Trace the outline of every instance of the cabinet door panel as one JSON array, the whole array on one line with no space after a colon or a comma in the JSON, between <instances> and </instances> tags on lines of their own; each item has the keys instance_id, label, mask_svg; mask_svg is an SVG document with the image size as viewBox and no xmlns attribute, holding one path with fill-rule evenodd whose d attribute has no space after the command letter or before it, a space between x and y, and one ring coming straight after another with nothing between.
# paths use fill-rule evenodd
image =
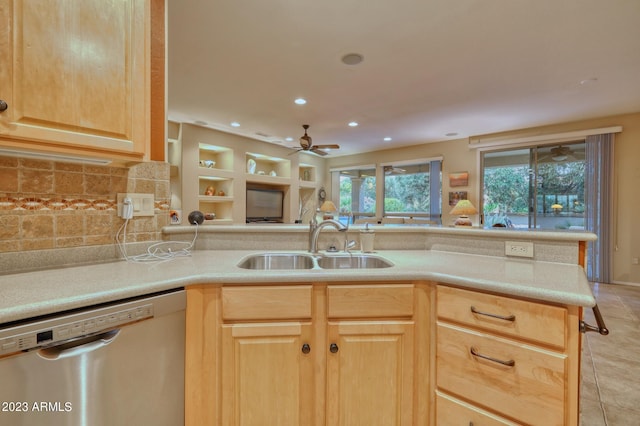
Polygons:
<instances>
[{"instance_id":1,"label":"cabinet door panel","mask_svg":"<svg viewBox=\"0 0 640 426\"><path fill-rule=\"evenodd\" d=\"M342 319L355 318L412 317L414 308L414 284L376 284L374 285L330 285L327 290L328 310L327 314L328 318L338 318Z\"/></svg>"},{"instance_id":2,"label":"cabinet door panel","mask_svg":"<svg viewBox=\"0 0 640 426\"><path fill-rule=\"evenodd\" d=\"M413 420L413 322L394 322L328 323L328 343L337 345L332 351L327 347L327 424L348 426L359 425L374 426L411 425Z\"/></svg>"},{"instance_id":3,"label":"cabinet door panel","mask_svg":"<svg viewBox=\"0 0 640 426\"><path fill-rule=\"evenodd\" d=\"M295 323L272 323L268 324L239 324L222 327L222 425L261 426L267 424L288 426L311 425L313 412L313 367L312 356L314 348L307 354L302 352L302 345L310 342L310 325Z\"/></svg>"},{"instance_id":4,"label":"cabinet door panel","mask_svg":"<svg viewBox=\"0 0 640 426\"><path fill-rule=\"evenodd\" d=\"M8 97L9 108L3 115L0 131L14 139L49 143L63 147L87 147L98 151L105 150L144 153L149 125L149 64L145 41L149 30L147 5L144 0L111 1L97 0L70 1L60 0L0 0L0 15L5 30L2 34L3 62L7 67L0 75L0 98Z\"/></svg>"},{"instance_id":5,"label":"cabinet door panel","mask_svg":"<svg viewBox=\"0 0 640 426\"><path fill-rule=\"evenodd\" d=\"M312 285L265 286L243 285L239 286L227 287L222 288L223 309L222 314L225 321L251 320L262 320L275 321L289 319L310 319L312 314Z\"/></svg>"}]
</instances>

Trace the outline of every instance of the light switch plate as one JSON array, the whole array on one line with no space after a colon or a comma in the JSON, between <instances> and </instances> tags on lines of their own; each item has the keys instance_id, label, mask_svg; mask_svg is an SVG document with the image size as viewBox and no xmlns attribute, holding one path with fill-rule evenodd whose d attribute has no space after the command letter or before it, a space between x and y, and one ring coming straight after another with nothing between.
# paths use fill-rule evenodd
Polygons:
<instances>
[{"instance_id":1,"label":"light switch plate","mask_svg":"<svg viewBox=\"0 0 640 426\"><path fill-rule=\"evenodd\" d=\"M530 258L534 258L534 244L531 242L515 242L505 241L505 255L510 256Z\"/></svg>"}]
</instances>

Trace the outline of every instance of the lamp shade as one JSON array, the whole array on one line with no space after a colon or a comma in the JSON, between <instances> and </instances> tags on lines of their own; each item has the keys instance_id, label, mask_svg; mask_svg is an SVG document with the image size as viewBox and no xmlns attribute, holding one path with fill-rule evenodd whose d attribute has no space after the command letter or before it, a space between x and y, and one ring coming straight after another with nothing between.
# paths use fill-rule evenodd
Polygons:
<instances>
[{"instance_id":1,"label":"lamp shade","mask_svg":"<svg viewBox=\"0 0 640 426\"><path fill-rule=\"evenodd\" d=\"M326 201L324 201L320 208L320 211L325 212L332 212L337 211L337 209L335 205L332 201L328 200Z\"/></svg>"},{"instance_id":2,"label":"lamp shade","mask_svg":"<svg viewBox=\"0 0 640 426\"><path fill-rule=\"evenodd\" d=\"M469 200L460 200L450 212L451 215L463 215L465 216L477 214L478 212L477 210Z\"/></svg>"},{"instance_id":3,"label":"lamp shade","mask_svg":"<svg viewBox=\"0 0 640 426\"><path fill-rule=\"evenodd\" d=\"M551 208L555 210L556 209L561 209L564 207L560 204L556 204L558 203L551 205Z\"/></svg>"}]
</instances>

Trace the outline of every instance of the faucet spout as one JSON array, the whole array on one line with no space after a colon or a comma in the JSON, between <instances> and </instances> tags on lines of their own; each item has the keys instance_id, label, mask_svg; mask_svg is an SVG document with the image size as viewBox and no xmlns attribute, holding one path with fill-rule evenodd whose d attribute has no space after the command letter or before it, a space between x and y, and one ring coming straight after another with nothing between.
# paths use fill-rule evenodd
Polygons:
<instances>
[{"instance_id":1,"label":"faucet spout","mask_svg":"<svg viewBox=\"0 0 640 426\"><path fill-rule=\"evenodd\" d=\"M330 219L332 220L325 220L320 223L314 227L310 226L310 241L309 251L313 254L318 254L318 250L317 245L320 232L325 228L329 226L333 227L339 231L347 231L348 227L338 221Z\"/></svg>"}]
</instances>

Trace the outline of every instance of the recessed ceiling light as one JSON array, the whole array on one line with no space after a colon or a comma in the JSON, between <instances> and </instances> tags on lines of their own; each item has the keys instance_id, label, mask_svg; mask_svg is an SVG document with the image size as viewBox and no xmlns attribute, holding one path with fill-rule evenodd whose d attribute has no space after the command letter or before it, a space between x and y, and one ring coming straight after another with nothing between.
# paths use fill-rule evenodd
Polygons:
<instances>
[{"instance_id":1,"label":"recessed ceiling light","mask_svg":"<svg viewBox=\"0 0 640 426\"><path fill-rule=\"evenodd\" d=\"M360 64L363 60L363 55L356 53L351 53L344 55L341 60L344 64L349 65L355 65Z\"/></svg>"},{"instance_id":2,"label":"recessed ceiling light","mask_svg":"<svg viewBox=\"0 0 640 426\"><path fill-rule=\"evenodd\" d=\"M200 125L202 126L206 126L208 123L204 121L200 120L196 120L195 122L194 120L194 124Z\"/></svg>"},{"instance_id":3,"label":"recessed ceiling light","mask_svg":"<svg viewBox=\"0 0 640 426\"><path fill-rule=\"evenodd\" d=\"M586 79L580 81L580 85L590 85L596 83L598 80L598 78L595 77Z\"/></svg>"},{"instance_id":4,"label":"recessed ceiling light","mask_svg":"<svg viewBox=\"0 0 640 426\"><path fill-rule=\"evenodd\" d=\"M450 133L446 133L445 136L450 137L456 136L459 134L456 132L448 132Z\"/></svg>"},{"instance_id":5,"label":"recessed ceiling light","mask_svg":"<svg viewBox=\"0 0 640 426\"><path fill-rule=\"evenodd\" d=\"M233 127L240 127L240 123L239 123L235 121L233 122L232 122L229 124Z\"/></svg>"},{"instance_id":6,"label":"recessed ceiling light","mask_svg":"<svg viewBox=\"0 0 640 426\"><path fill-rule=\"evenodd\" d=\"M392 138L390 137L384 137L383 140L387 142L390 141L392 141Z\"/></svg>"},{"instance_id":7,"label":"recessed ceiling light","mask_svg":"<svg viewBox=\"0 0 640 426\"><path fill-rule=\"evenodd\" d=\"M358 123L354 121L351 122L350 123L349 121L348 126L353 127L357 127L358 125Z\"/></svg>"},{"instance_id":8,"label":"recessed ceiling light","mask_svg":"<svg viewBox=\"0 0 640 426\"><path fill-rule=\"evenodd\" d=\"M294 104L295 103L298 105L303 105L307 103L306 99L302 98L298 98L294 100Z\"/></svg>"},{"instance_id":9,"label":"recessed ceiling light","mask_svg":"<svg viewBox=\"0 0 640 426\"><path fill-rule=\"evenodd\" d=\"M294 140L292 137L287 137L286 136L285 141L290 142Z\"/></svg>"}]
</instances>

